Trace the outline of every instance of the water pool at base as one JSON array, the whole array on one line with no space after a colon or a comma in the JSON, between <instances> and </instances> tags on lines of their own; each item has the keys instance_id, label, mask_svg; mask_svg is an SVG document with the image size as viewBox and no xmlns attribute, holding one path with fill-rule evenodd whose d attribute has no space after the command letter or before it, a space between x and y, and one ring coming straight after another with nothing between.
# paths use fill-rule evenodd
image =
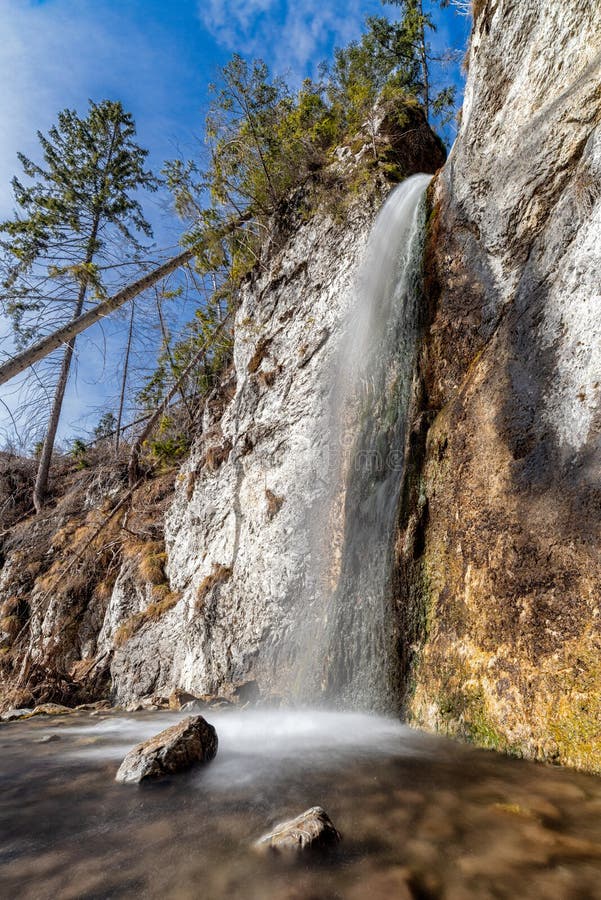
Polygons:
<instances>
[{"instance_id":1,"label":"water pool at base","mask_svg":"<svg viewBox=\"0 0 601 900\"><path fill-rule=\"evenodd\" d=\"M116 785L113 775L128 748L177 721L182 714L150 713L41 717L0 726L0 898L146 898L272 900L388 900L392 898L479 898L545 898L567 900L601 897L601 780L593 776L513 759L413 731L393 720L364 714L311 711L222 711L206 713L219 735L218 757L208 766L147 786ZM251 843L274 825L315 805L323 805L344 837L338 851L294 862L256 855Z\"/></svg>"}]
</instances>

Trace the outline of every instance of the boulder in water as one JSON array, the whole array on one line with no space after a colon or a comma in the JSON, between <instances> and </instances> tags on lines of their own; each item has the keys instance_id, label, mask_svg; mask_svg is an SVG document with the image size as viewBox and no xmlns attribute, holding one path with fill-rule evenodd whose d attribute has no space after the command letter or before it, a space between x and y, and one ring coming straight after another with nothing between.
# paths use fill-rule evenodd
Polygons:
<instances>
[{"instance_id":1,"label":"boulder in water","mask_svg":"<svg viewBox=\"0 0 601 900\"><path fill-rule=\"evenodd\" d=\"M259 839L254 845L257 850L264 851L272 851L278 853L300 853L310 850L325 849L336 845L341 840L341 836L323 808L316 806L306 811L294 819L280 824L271 832Z\"/></svg>"},{"instance_id":2,"label":"boulder in water","mask_svg":"<svg viewBox=\"0 0 601 900\"><path fill-rule=\"evenodd\" d=\"M147 741L140 743L127 754L117 772L116 780L121 783L138 783L186 770L198 763L206 763L213 759L217 752L218 740L216 730L201 716L189 716L178 723L166 729Z\"/></svg>"},{"instance_id":3,"label":"boulder in water","mask_svg":"<svg viewBox=\"0 0 601 900\"><path fill-rule=\"evenodd\" d=\"M181 710L186 704L195 702L198 698L194 695L180 688L175 688L170 695L168 699L168 705L171 710Z\"/></svg>"},{"instance_id":4,"label":"boulder in water","mask_svg":"<svg viewBox=\"0 0 601 900\"><path fill-rule=\"evenodd\" d=\"M62 704L50 703L46 703L37 706L33 709L32 716L43 715L56 716L69 714L74 712L75 710Z\"/></svg>"},{"instance_id":5,"label":"boulder in water","mask_svg":"<svg viewBox=\"0 0 601 900\"><path fill-rule=\"evenodd\" d=\"M17 720L31 717L34 712L32 708L18 708L16 709L11 709L0 715L0 720L5 722Z\"/></svg>"}]
</instances>

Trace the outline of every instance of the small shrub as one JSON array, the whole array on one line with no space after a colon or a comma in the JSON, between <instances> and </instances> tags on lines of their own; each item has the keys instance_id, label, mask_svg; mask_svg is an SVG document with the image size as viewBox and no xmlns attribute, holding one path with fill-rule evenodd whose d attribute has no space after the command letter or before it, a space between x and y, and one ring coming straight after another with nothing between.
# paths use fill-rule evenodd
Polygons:
<instances>
[{"instance_id":1,"label":"small shrub","mask_svg":"<svg viewBox=\"0 0 601 900\"><path fill-rule=\"evenodd\" d=\"M194 491L196 481L196 477L194 472L190 472L187 476L186 483L186 498L187 502L191 501Z\"/></svg>"},{"instance_id":2,"label":"small shrub","mask_svg":"<svg viewBox=\"0 0 601 900\"><path fill-rule=\"evenodd\" d=\"M269 347L272 342L272 338L261 338L258 342L255 351L248 364L247 369L250 374L254 374L259 368L268 351Z\"/></svg>"},{"instance_id":3,"label":"small shrub","mask_svg":"<svg viewBox=\"0 0 601 900\"><path fill-rule=\"evenodd\" d=\"M214 563L212 572L201 581L197 590L196 605L198 609L202 609L207 595L217 586L228 581L231 577L233 572L232 568L218 563Z\"/></svg>"},{"instance_id":4,"label":"small shrub","mask_svg":"<svg viewBox=\"0 0 601 900\"><path fill-rule=\"evenodd\" d=\"M273 519L280 510L284 502L284 498L277 495L269 489L265 489L265 493L267 501L267 513L269 519Z\"/></svg>"},{"instance_id":5,"label":"small shrub","mask_svg":"<svg viewBox=\"0 0 601 900\"><path fill-rule=\"evenodd\" d=\"M138 563L138 571L143 580L155 586L162 584L166 581L164 566L167 558L165 551L161 549L160 553L151 551L143 553Z\"/></svg>"},{"instance_id":6,"label":"small shrub","mask_svg":"<svg viewBox=\"0 0 601 900\"><path fill-rule=\"evenodd\" d=\"M203 462L206 467L212 472L216 472L227 459L232 448L232 443L228 439L221 444L208 448L204 455Z\"/></svg>"},{"instance_id":7,"label":"small shrub","mask_svg":"<svg viewBox=\"0 0 601 900\"><path fill-rule=\"evenodd\" d=\"M120 625L115 634L114 639L114 643L116 647L120 647L136 633L143 625L160 618L177 604L181 598L181 594L171 591L167 588L166 592L159 591L159 594L163 594L162 598L155 600L144 610L131 616ZM153 588L153 597L155 594L155 588Z\"/></svg>"},{"instance_id":8,"label":"small shrub","mask_svg":"<svg viewBox=\"0 0 601 900\"><path fill-rule=\"evenodd\" d=\"M106 578L98 582L94 590L94 594L95 598L101 601L107 601L111 596L114 586L116 578L116 574L115 576Z\"/></svg>"},{"instance_id":9,"label":"small shrub","mask_svg":"<svg viewBox=\"0 0 601 900\"><path fill-rule=\"evenodd\" d=\"M14 638L18 633L20 629L20 623L19 618L15 615L10 615L0 619L0 631L6 633L10 638Z\"/></svg>"},{"instance_id":10,"label":"small shrub","mask_svg":"<svg viewBox=\"0 0 601 900\"><path fill-rule=\"evenodd\" d=\"M278 369L274 369L267 371L262 371L258 373L258 380L262 383L264 387L268 388L272 386L275 381L278 374Z\"/></svg>"},{"instance_id":11,"label":"small shrub","mask_svg":"<svg viewBox=\"0 0 601 900\"><path fill-rule=\"evenodd\" d=\"M70 454L74 461L76 469L80 470L88 467L89 463L87 457L87 445L80 439L75 439L70 450Z\"/></svg>"},{"instance_id":12,"label":"small shrub","mask_svg":"<svg viewBox=\"0 0 601 900\"><path fill-rule=\"evenodd\" d=\"M152 457L156 461L163 467L169 466L176 462L186 455L190 446L190 438L182 433L171 435L164 438L157 438L149 442L148 446Z\"/></svg>"},{"instance_id":13,"label":"small shrub","mask_svg":"<svg viewBox=\"0 0 601 900\"><path fill-rule=\"evenodd\" d=\"M4 617L14 615L18 609L20 601L18 597L13 595L7 598L0 606L0 615Z\"/></svg>"}]
</instances>

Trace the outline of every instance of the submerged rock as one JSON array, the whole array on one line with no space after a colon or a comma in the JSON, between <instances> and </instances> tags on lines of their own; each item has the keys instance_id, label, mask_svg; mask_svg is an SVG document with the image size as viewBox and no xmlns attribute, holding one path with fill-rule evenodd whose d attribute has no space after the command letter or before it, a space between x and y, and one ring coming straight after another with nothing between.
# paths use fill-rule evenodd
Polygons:
<instances>
[{"instance_id":1,"label":"submerged rock","mask_svg":"<svg viewBox=\"0 0 601 900\"><path fill-rule=\"evenodd\" d=\"M258 840L254 845L257 850L289 853L300 853L308 850L321 849L334 846L341 841L341 836L323 808L316 806L306 811L294 819L280 824L275 829Z\"/></svg>"},{"instance_id":2,"label":"submerged rock","mask_svg":"<svg viewBox=\"0 0 601 900\"><path fill-rule=\"evenodd\" d=\"M17 720L33 716L34 710L30 708L19 708L17 709L11 709L0 715L0 720L5 722Z\"/></svg>"},{"instance_id":3,"label":"submerged rock","mask_svg":"<svg viewBox=\"0 0 601 900\"><path fill-rule=\"evenodd\" d=\"M36 706L31 714L32 716L41 715L46 715L53 716L70 714L74 712L74 709L60 704L51 703L47 703Z\"/></svg>"},{"instance_id":4,"label":"submerged rock","mask_svg":"<svg viewBox=\"0 0 601 900\"><path fill-rule=\"evenodd\" d=\"M181 711L192 712L201 712L210 709L214 710L227 708L235 705L228 698L214 695L204 695L182 703Z\"/></svg>"},{"instance_id":5,"label":"submerged rock","mask_svg":"<svg viewBox=\"0 0 601 900\"><path fill-rule=\"evenodd\" d=\"M241 704L255 704L260 700L261 696L259 687L256 680L249 680L236 685L233 690L233 697L235 701Z\"/></svg>"},{"instance_id":6,"label":"submerged rock","mask_svg":"<svg viewBox=\"0 0 601 900\"><path fill-rule=\"evenodd\" d=\"M61 739L59 735L55 734L49 735L44 735L38 738L34 739L33 743L40 744L45 744L57 741Z\"/></svg>"},{"instance_id":7,"label":"submerged rock","mask_svg":"<svg viewBox=\"0 0 601 900\"><path fill-rule=\"evenodd\" d=\"M75 707L75 711L89 711L87 712L102 710L107 710L111 708L110 700L101 700L93 702L80 704Z\"/></svg>"},{"instance_id":8,"label":"submerged rock","mask_svg":"<svg viewBox=\"0 0 601 900\"><path fill-rule=\"evenodd\" d=\"M39 715L47 715L52 716L69 714L75 712L72 708L64 706L60 704L46 703L37 706L33 708L20 708L8 710L0 716L0 721L12 721L29 718Z\"/></svg>"},{"instance_id":9,"label":"submerged rock","mask_svg":"<svg viewBox=\"0 0 601 900\"><path fill-rule=\"evenodd\" d=\"M121 783L137 783L186 770L195 764L208 762L216 756L218 741L216 730L201 716L189 716L150 739L137 745L126 755L116 775L116 780Z\"/></svg>"},{"instance_id":10,"label":"submerged rock","mask_svg":"<svg viewBox=\"0 0 601 900\"><path fill-rule=\"evenodd\" d=\"M156 695L152 695L139 698L126 705L125 712L154 711L171 708L179 710L179 706L170 707L169 699Z\"/></svg>"}]
</instances>

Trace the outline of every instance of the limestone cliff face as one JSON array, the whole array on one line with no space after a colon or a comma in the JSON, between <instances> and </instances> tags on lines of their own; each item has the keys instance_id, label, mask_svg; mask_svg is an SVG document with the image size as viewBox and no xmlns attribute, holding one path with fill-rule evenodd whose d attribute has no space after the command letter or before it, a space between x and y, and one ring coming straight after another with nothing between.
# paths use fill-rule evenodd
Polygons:
<instances>
[{"instance_id":1,"label":"limestone cliff face","mask_svg":"<svg viewBox=\"0 0 601 900\"><path fill-rule=\"evenodd\" d=\"M406 601L407 632L422 648L416 657L407 648L408 712L415 723L469 737L483 744L599 770L601 755L601 408L601 18L599 5L586 0L519 3L503 0L476 3L465 104L457 143L433 191L426 260L428 320L421 360L422 404L414 429L414 465L407 489L414 507L405 513L399 538L399 592Z\"/></svg>"},{"instance_id":2,"label":"limestone cliff face","mask_svg":"<svg viewBox=\"0 0 601 900\"><path fill-rule=\"evenodd\" d=\"M290 696L294 688L289 670L310 579L311 526L322 498L330 490L331 467L340 453L330 442L332 371L359 266L373 219L395 180L425 170L433 172L444 163L444 149L416 108L408 108L400 125L394 109L383 109L377 124L376 145L383 165L374 165L372 136L339 149L338 159L293 197L274 220L269 243L263 248L259 264L243 284L235 323L233 363L222 384L209 399L191 454L178 475L149 481L106 525L103 518L125 492L121 472L110 472L105 482L84 490L79 483L39 520L21 523L7 539L0 579L0 669L3 674L0 701L24 704L45 700L89 699L108 691L115 703L128 704L148 695L168 696L176 686L198 694L231 692L241 682L256 681L261 694ZM323 538L331 543L341 538L344 524L342 515Z\"/></svg>"},{"instance_id":3,"label":"limestone cliff face","mask_svg":"<svg viewBox=\"0 0 601 900\"><path fill-rule=\"evenodd\" d=\"M304 222L298 211L291 211L290 236L264 270L245 285L236 322L234 360L225 407L207 408L201 438L177 480L175 497L166 517L167 574L172 588L183 595L178 604L161 619L145 627L116 651L112 665L113 688L119 701L153 692L168 693L174 685L202 694L227 690L230 684L253 678L266 693L285 687L287 661L279 654L289 628L294 627L306 572L311 511L327 487L329 447L328 376L341 332L341 321L352 290L353 278L378 201L374 195L354 202L341 221L321 213ZM129 612L113 602L108 613L107 642Z\"/></svg>"}]
</instances>

